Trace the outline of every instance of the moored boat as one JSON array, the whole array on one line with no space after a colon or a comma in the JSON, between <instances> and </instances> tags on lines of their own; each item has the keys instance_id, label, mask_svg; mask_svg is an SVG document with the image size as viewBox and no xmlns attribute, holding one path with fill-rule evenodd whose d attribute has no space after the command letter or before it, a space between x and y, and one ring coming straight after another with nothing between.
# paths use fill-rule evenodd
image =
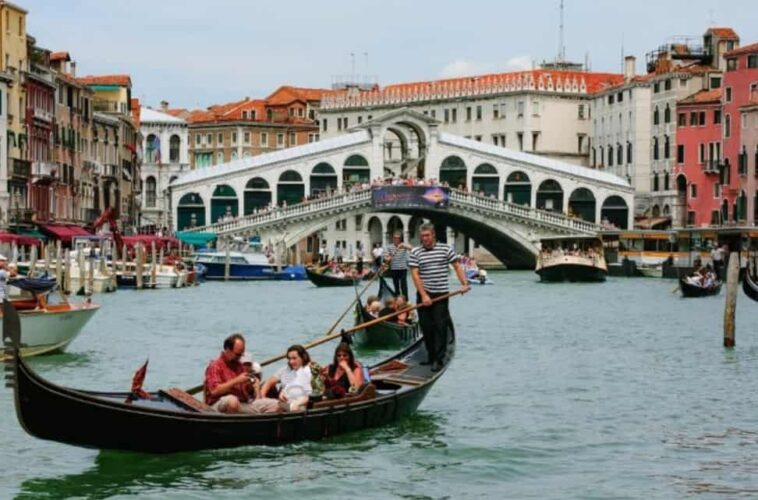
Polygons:
<instances>
[{"instance_id":1,"label":"moored boat","mask_svg":"<svg viewBox=\"0 0 758 500\"><path fill-rule=\"evenodd\" d=\"M349 286L353 286L356 281L369 279L374 275L371 271L358 278L351 276L340 276L320 271L312 267L306 267L305 271L308 278L312 283L318 287L328 287Z\"/></svg>"},{"instance_id":2,"label":"moored boat","mask_svg":"<svg viewBox=\"0 0 758 500\"><path fill-rule=\"evenodd\" d=\"M603 253L602 243L599 238L588 236L576 236L572 237L556 237L542 239L535 272L539 275L542 282L600 282L605 281L607 274L607 267Z\"/></svg>"},{"instance_id":3,"label":"moored boat","mask_svg":"<svg viewBox=\"0 0 758 500\"><path fill-rule=\"evenodd\" d=\"M758 301L758 271L754 266L751 273L751 267L749 264L745 272L742 287L745 294L754 301Z\"/></svg>"},{"instance_id":4,"label":"moored boat","mask_svg":"<svg viewBox=\"0 0 758 500\"><path fill-rule=\"evenodd\" d=\"M27 336L21 330L15 309L7 301L4 305L5 350L10 359L6 368L6 384L14 390L17 417L22 427L35 437L83 447L162 453L254 445L276 445L307 440L319 440L339 434L385 425L414 413L434 384L449 365L453 357L455 346L453 333L445 362L440 371L434 373L429 366L421 364L428 356L421 340L377 365L370 367L371 381L355 394L342 399L314 402L304 411L258 415L217 413L184 391L173 389L156 391L142 398L136 398L131 392L96 392L65 387L52 383L36 373L19 354L19 347Z\"/></svg>"}]
</instances>

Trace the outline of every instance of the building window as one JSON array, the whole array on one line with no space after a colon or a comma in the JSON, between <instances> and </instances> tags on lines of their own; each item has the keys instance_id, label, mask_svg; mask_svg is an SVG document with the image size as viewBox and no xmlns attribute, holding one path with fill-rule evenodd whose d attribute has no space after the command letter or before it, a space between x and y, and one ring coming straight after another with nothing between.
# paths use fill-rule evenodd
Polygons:
<instances>
[{"instance_id":1,"label":"building window","mask_svg":"<svg viewBox=\"0 0 758 500\"><path fill-rule=\"evenodd\" d=\"M201 135L199 134L195 136L195 139L196 145L200 145L201 141Z\"/></svg>"},{"instance_id":2,"label":"building window","mask_svg":"<svg viewBox=\"0 0 758 500\"><path fill-rule=\"evenodd\" d=\"M617 148L616 149L617 153L617 157L616 159L619 166L623 164L623 149L621 145L622 144L617 144Z\"/></svg>"},{"instance_id":3,"label":"building window","mask_svg":"<svg viewBox=\"0 0 758 500\"><path fill-rule=\"evenodd\" d=\"M581 134L580 133L577 137L578 145L577 143L578 149L578 153L580 153L580 155L583 151L584 143L585 136Z\"/></svg>"},{"instance_id":4,"label":"building window","mask_svg":"<svg viewBox=\"0 0 758 500\"><path fill-rule=\"evenodd\" d=\"M654 125L658 125L660 121L659 110L657 106L656 106L654 110L653 117L653 123Z\"/></svg>"},{"instance_id":5,"label":"building window","mask_svg":"<svg viewBox=\"0 0 758 500\"><path fill-rule=\"evenodd\" d=\"M282 133L278 133L277 136L277 147L284 147L284 134Z\"/></svg>"},{"instance_id":6,"label":"building window","mask_svg":"<svg viewBox=\"0 0 758 500\"><path fill-rule=\"evenodd\" d=\"M617 95L617 102L621 103L622 101L623 103L623 92L619 92Z\"/></svg>"},{"instance_id":7,"label":"building window","mask_svg":"<svg viewBox=\"0 0 758 500\"><path fill-rule=\"evenodd\" d=\"M727 102L728 103L732 101L732 89L731 87L727 87L725 90L725 102Z\"/></svg>"},{"instance_id":8,"label":"building window","mask_svg":"<svg viewBox=\"0 0 758 500\"><path fill-rule=\"evenodd\" d=\"M449 123L450 119L449 114L450 113L449 109L445 109L444 112L444 121L445 123Z\"/></svg>"},{"instance_id":9,"label":"building window","mask_svg":"<svg viewBox=\"0 0 758 500\"><path fill-rule=\"evenodd\" d=\"M499 106L498 104L494 104L493 107L493 119L495 120L499 118Z\"/></svg>"},{"instance_id":10,"label":"building window","mask_svg":"<svg viewBox=\"0 0 758 500\"><path fill-rule=\"evenodd\" d=\"M664 136L664 158L669 160L670 156L670 140L668 135Z\"/></svg>"},{"instance_id":11,"label":"building window","mask_svg":"<svg viewBox=\"0 0 758 500\"><path fill-rule=\"evenodd\" d=\"M235 132L234 131L231 135L231 140L232 144L237 144L237 133Z\"/></svg>"},{"instance_id":12,"label":"building window","mask_svg":"<svg viewBox=\"0 0 758 500\"><path fill-rule=\"evenodd\" d=\"M263 147L268 147L268 134L265 132L261 132L260 137L260 146Z\"/></svg>"},{"instance_id":13,"label":"building window","mask_svg":"<svg viewBox=\"0 0 758 500\"><path fill-rule=\"evenodd\" d=\"M218 145L223 145L223 133L218 133L217 140Z\"/></svg>"},{"instance_id":14,"label":"building window","mask_svg":"<svg viewBox=\"0 0 758 500\"><path fill-rule=\"evenodd\" d=\"M181 140L178 135L172 135L170 139L170 145L169 158L170 162L175 163L180 161L179 157L180 153Z\"/></svg>"},{"instance_id":15,"label":"building window","mask_svg":"<svg viewBox=\"0 0 758 500\"><path fill-rule=\"evenodd\" d=\"M693 126L691 127L697 126L698 121L698 117L697 112L696 112L692 111L694 112L690 112L690 126Z\"/></svg>"},{"instance_id":16,"label":"building window","mask_svg":"<svg viewBox=\"0 0 758 500\"><path fill-rule=\"evenodd\" d=\"M430 116L434 119L436 119L436 110L434 109L433 108L430 112ZM369 121L371 119L370 115L369 117Z\"/></svg>"},{"instance_id":17,"label":"building window","mask_svg":"<svg viewBox=\"0 0 758 500\"><path fill-rule=\"evenodd\" d=\"M289 135L289 147L297 145L297 134L294 132L290 132Z\"/></svg>"},{"instance_id":18,"label":"building window","mask_svg":"<svg viewBox=\"0 0 758 500\"><path fill-rule=\"evenodd\" d=\"M481 121L482 119L482 106L480 105L479 104L476 108L476 119L477 121Z\"/></svg>"},{"instance_id":19,"label":"building window","mask_svg":"<svg viewBox=\"0 0 758 500\"><path fill-rule=\"evenodd\" d=\"M156 206L156 179L152 176L148 176L145 183L146 187L146 206L151 208Z\"/></svg>"},{"instance_id":20,"label":"building window","mask_svg":"<svg viewBox=\"0 0 758 500\"><path fill-rule=\"evenodd\" d=\"M469 105L469 107L466 107L466 122L471 121L472 117L472 109Z\"/></svg>"},{"instance_id":21,"label":"building window","mask_svg":"<svg viewBox=\"0 0 758 500\"><path fill-rule=\"evenodd\" d=\"M523 151L523 132L519 132L518 131L517 136L519 147L519 151Z\"/></svg>"},{"instance_id":22,"label":"building window","mask_svg":"<svg viewBox=\"0 0 758 500\"><path fill-rule=\"evenodd\" d=\"M685 147L683 144L679 144L678 146L677 144L677 163L679 164L683 164L684 162L685 151Z\"/></svg>"},{"instance_id":23,"label":"building window","mask_svg":"<svg viewBox=\"0 0 758 500\"><path fill-rule=\"evenodd\" d=\"M244 137L244 143L246 144L250 144L250 132L244 132L243 139Z\"/></svg>"},{"instance_id":24,"label":"building window","mask_svg":"<svg viewBox=\"0 0 758 500\"><path fill-rule=\"evenodd\" d=\"M519 117L523 117L525 104L524 105L524 101L518 101L517 106L517 116Z\"/></svg>"},{"instance_id":25,"label":"building window","mask_svg":"<svg viewBox=\"0 0 758 500\"><path fill-rule=\"evenodd\" d=\"M737 59L735 58L729 58L731 59L727 59L727 71L735 71L737 68Z\"/></svg>"},{"instance_id":26,"label":"building window","mask_svg":"<svg viewBox=\"0 0 758 500\"><path fill-rule=\"evenodd\" d=\"M223 152L218 152L217 155L217 163L215 164L219 165L224 163L224 156Z\"/></svg>"},{"instance_id":27,"label":"building window","mask_svg":"<svg viewBox=\"0 0 758 500\"><path fill-rule=\"evenodd\" d=\"M695 184L691 184L690 187L690 197L693 198L697 198L697 185Z\"/></svg>"},{"instance_id":28,"label":"building window","mask_svg":"<svg viewBox=\"0 0 758 500\"><path fill-rule=\"evenodd\" d=\"M660 84L659 82L655 82L653 86L653 92L655 93L659 93L660 89Z\"/></svg>"},{"instance_id":29,"label":"building window","mask_svg":"<svg viewBox=\"0 0 758 500\"><path fill-rule=\"evenodd\" d=\"M667 104L665 109L664 112L664 123L670 123L671 119L671 111L669 105Z\"/></svg>"},{"instance_id":30,"label":"building window","mask_svg":"<svg viewBox=\"0 0 758 500\"><path fill-rule=\"evenodd\" d=\"M698 153L698 162L699 164L703 164L705 160L705 146L704 142L699 144Z\"/></svg>"},{"instance_id":31,"label":"building window","mask_svg":"<svg viewBox=\"0 0 758 500\"><path fill-rule=\"evenodd\" d=\"M671 90L672 86L671 79L667 79L664 83L664 90L669 91L667 90Z\"/></svg>"},{"instance_id":32,"label":"building window","mask_svg":"<svg viewBox=\"0 0 758 500\"><path fill-rule=\"evenodd\" d=\"M210 146L212 143L212 134L207 134L206 139L208 145Z\"/></svg>"},{"instance_id":33,"label":"building window","mask_svg":"<svg viewBox=\"0 0 758 500\"><path fill-rule=\"evenodd\" d=\"M686 125L686 114L684 113L679 113L678 116L677 126L680 127L682 127Z\"/></svg>"},{"instance_id":34,"label":"building window","mask_svg":"<svg viewBox=\"0 0 758 500\"><path fill-rule=\"evenodd\" d=\"M741 113L741 128L744 129L747 127L747 114L745 113Z\"/></svg>"},{"instance_id":35,"label":"building window","mask_svg":"<svg viewBox=\"0 0 758 500\"><path fill-rule=\"evenodd\" d=\"M714 110L713 117L713 123L716 124L720 124L721 122L721 110Z\"/></svg>"},{"instance_id":36,"label":"building window","mask_svg":"<svg viewBox=\"0 0 758 500\"><path fill-rule=\"evenodd\" d=\"M714 186L713 193L714 198L720 198L721 196L721 191L720 186L722 186L718 183L714 183L713 188Z\"/></svg>"},{"instance_id":37,"label":"building window","mask_svg":"<svg viewBox=\"0 0 758 500\"><path fill-rule=\"evenodd\" d=\"M538 149L538 140L540 136L540 132L532 132L532 151L537 151Z\"/></svg>"},{"instance_id":38,"label":"building window","mask_svg":"<svg viewBox=\"0 0 758 500\"><path fill-rule=\"evenodd\" d=\"M614 94L609 94L607 98L607 103L610 105L614 104Z\"/></svg>"},{"instance_id":39,"label":"building window","mask_svg":"<svg viewBox=\"0 0 758 500\"><path fill-rule=\"evenodd\" d=\"M633 151L632 144L631 142L627 142L627 155L626 160L627 164L631 164L633 159Z\"/></svg>"},{"instance_id":40,"label":"building window","mask_svg":"<svg viewBox=\"0 0 758 500\"><path fill-rule=\"evenodd\" d=\"M481 142L482 140L482 136L480 135L476 135L474 138L476 141Z\"/></svg>"},{"instance_id":41,"label":"building window","mask_svg":"<svg viewBox=\"0 0 758 500\"><path fill-rule=\"evenodd\" d=\"M578 119L582 120L585 119L585 106L584 104L580 104L579 106L578 104Z\"/></svg>"},{"instance_id":42,"label":"building window","mask_svg":"<svg viewBox=\"0 0 758 500\"><path fill-rule=\"evenodd\" d=\"M607 155L607 165L611 168L614 164L613 146L608 146Z\"/></svg>"},{"instance_id":43,"label":"building window","mask_svg":"<svg viewBox=\"0 0 758 500\"><path fill-rule=\"evenodd\" d=\"M357 118L357 123L360 124L362 123L363 119L363 117L359 115Z\"/></svg>"},{"instance_id":44,"label":"building window","mask_svg":"<svg viewBox=\"0 0 758 500\"><path fill-rule=\"evenodd\" d=\"M322 130L325 132L327 132L328 128L328 122L326 118L324 118L322 124Z\"/></svg>"},{"instance_id":45,"label":"building window","mask_svg":"<svg viewBox=\"0 0 758 500\"><path fill-rule=\"evenodd\" d=\"M653 137L653 159L658 161L659 157L659 141L657 137Z\"/></svg>"},{"instance_id":46,"label":"building window","mask_svg":"<svg viewBox=\"0 0 758 500\"><path fill-rule=\"evenodd\" d=\"M455 123L457 122L457 110L458 109L454 108L451 110L451 114L452 122Z\"/></svg>"},{"instance_id":47,"label":"building window","mask_svg":"<svg viewBox=\"0 0 758 500\"><path fill-rule=\"evenodd\" d=\"M731 135L731 116L727 114L725 117L724 124L724 137L728 139Z\"/></svg>"},{"instance_id":48,"label":"building window","mask_svg":"<svg viewBox=\"0 0 758 500\"><path fill-rule=\"evenodd\" d=\"M751 69L758 68L758 54L751 54L753 55L748 55L747 60L747 67Z\"/></svg>"},{"instance_id":49,"label":"building window","mask_svg":"<svg viewBox=\"0 0 758 500\"><path fill-rule=\"evenodd\" d=\"M701 111L700 113L699 111L699 125L701 126L705 126L706 124L706 115L705 111Z\"/></svg>"}]
</instances>

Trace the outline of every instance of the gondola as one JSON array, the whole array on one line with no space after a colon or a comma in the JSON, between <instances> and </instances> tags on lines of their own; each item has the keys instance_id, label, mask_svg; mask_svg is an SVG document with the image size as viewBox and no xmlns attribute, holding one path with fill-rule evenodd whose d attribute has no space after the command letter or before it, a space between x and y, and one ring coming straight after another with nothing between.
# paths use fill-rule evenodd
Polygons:
<instances>
[{"instance_id":1,"label":"gondola","mask_svg":"<svg viewBox=\"0 0 758 500\"><path fill-rule=\"evenodd\" d=\"M743 291L748 297L755 301L758 301L758 283L755 278L751 273L750 266L746 270L742 285ZM758 276L758 271L754 270L753 272Z\"/></svg>"},{"instance_id":2,"label":"gondola","mask_svg":"<svg viewBox=\"0 0 758 500\"><path fill-rule=\"evenodd\" d=\"M686 281L686 277L681 277L679 280L680 289L683 297L702 297L716 295L720 292L722 285L722 281L715 281L711 287L703 287L691 284Z\"/></svg>"},{"instance_id":3,"label":"gondola","mask_svg":"<svg viewBox=\"0 0 758 500\"><path fill-rule=\"evenodd\" d=\"M8 360L5 369L6 386L13 388L17 418L24 429L34 437L90 448L128 450L152 453L163 453L257 445L278 445L307 440L318 440L341 434L384 425L414 413L432 387L452 360L455 346L451 323L449 353L441 370L435 373L426 365L420 364L428 357L422 340L369 369L372 381L354 395L342 399L312 403L306 411L260 415L222 414L208 409L203 403L181 390L171 389L152 392L149 397L136 399L128 392L95 392L64 387L48 381L33 371L19 354L22 336L18 316L13 306L7 301L3 304L4 344Z\"/></svg>"},{"instance_id":4,"label":"gondola","mask_svg":"<svg viewBox=\"0 0 758 500\"><path fill-rule=\"evenodd\" d=\"M306 267L306 274L309 280L318 287L328 287L349 286L353 286L356 280L351 277L337 277L322 273L311 267ZM362 277L361 280L371 279L373 272L369 272Z\"/></svg>"},{"instance_id":5,"label":"gondola","mask_svg":"<svg viewBox=\"0 0 758 500\"><path fill-rule=\"evenodd\" d=\"M358 331L353 334L354 341L357 346L365 348L385 349L392 348L402 348L417 340L420 336L420 327L418 321L404 326L392 321L385 321ZM356 325L370 320L375 319L366 312L360 299L356 301ZM383 277L379 277L380 288L378 296L383 300L387 295L395 295L389 288Z\"/></svg>"}]
</instances>

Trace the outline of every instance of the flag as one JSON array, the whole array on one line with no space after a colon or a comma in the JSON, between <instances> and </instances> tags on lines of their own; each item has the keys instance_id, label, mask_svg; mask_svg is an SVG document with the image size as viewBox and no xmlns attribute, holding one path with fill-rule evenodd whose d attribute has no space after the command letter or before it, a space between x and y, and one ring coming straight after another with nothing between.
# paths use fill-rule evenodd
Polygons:
<instances>
[{"instance_id":1,"label":"flag","mask_svg":"<svg viewBox=\"0 0 758 500\"><path fill-rule=\"evenodd\" d=\"M143 365L143 366L136 371L132 381L131 392L127 398L126 402L130 403L136 399L146 399L150 398L150 394L142 389L142 386L145 378L149 360L149 358Z\"/></svg>"}]
</instances>

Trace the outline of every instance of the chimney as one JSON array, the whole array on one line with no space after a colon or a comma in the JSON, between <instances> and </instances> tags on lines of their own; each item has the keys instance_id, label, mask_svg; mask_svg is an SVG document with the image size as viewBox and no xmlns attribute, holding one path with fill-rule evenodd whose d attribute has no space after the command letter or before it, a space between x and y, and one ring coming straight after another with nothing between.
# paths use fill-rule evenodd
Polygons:
<instances>
[{"instance_id":1,"label":"chimney","mask_svg":"<svg viewBox=\"0 0 758 500\"><path fill-rule=\"evenodd\" d=\"M160 107L161 111L167 111L169 106L169 102L165 100L162 100L160 103Z\"/></svg>"},{"instance_id":2,"label":"chimney","mask_svg":"<svg viewBox=\"0 0 758 500\"><path fill-rule=\"evenodd\" d=\"M624 60L624 75L625 81L629 81L635 77L636 63L636 56L626 56Z\"/></svg>"},{"instance_id":3,"label":"chimney","mask_svg":"<svg viewBox=\"0 0 758 500\"><path fill-rule=\"evenodd\" d=\"M70 74L72 77L76 77L76 63L75 61L71 61L70 64Z\"/></svg>"}]
</instances>

